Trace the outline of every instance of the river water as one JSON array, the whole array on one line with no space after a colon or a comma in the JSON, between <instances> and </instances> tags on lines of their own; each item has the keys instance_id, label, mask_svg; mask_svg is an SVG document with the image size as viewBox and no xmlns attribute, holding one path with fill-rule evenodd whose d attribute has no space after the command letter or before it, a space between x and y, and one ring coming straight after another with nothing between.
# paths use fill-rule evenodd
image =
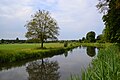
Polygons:
<instances>
[{"instance_id":1,"label":"river water","mask_svg":"<svg viewBox=\"0 0 120 80\"><path fill-rule=\"evenodd\" d=\"M56 55L52 57L48 58L33 60L26 61L22 62L24 61L14 63L4 64L0 64L0 80L66 80L70 79L71 75L77 75L81 76L82 71L80 70L84 70L87 69L87 68L90 64L92 60L93 59L97 56L97 52L98 52L97 48L91 47L79 47L74 49L70 51L69 51L66 53L60 54L62 55Z\"/></svg>"}]
</instances>

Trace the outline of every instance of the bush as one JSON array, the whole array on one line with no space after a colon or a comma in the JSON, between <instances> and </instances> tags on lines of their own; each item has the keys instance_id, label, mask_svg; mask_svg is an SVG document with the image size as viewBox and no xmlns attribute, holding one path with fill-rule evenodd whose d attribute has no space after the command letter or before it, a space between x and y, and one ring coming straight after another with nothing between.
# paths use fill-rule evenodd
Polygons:
<instances>
[{"instance_id":1,"label":"bush","mask_svg":"<svg viewBox=\"0 0 120 80\"><path fill-rule=\"evenodd\" d=\"M68 46L68 42L64 42L64 47L67 47Z\"/></svg>"}]
</instances>

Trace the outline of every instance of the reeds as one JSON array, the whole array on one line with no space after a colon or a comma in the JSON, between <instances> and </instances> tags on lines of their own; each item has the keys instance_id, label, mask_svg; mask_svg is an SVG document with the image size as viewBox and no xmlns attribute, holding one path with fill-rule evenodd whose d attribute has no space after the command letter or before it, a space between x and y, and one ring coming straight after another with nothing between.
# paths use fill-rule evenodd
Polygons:
<instances>
[{"instance_id":1,"label":"reeds","mask_svg":"<svg viewBox=\"0 0 120 80\"><path fill-rule=\"evenodd\" d=\"M120 51L118 46L114 45L110 46L104 49L101 49L98 53L98 54L97 58L92 61L92 66L89 66L89 67L86 71L82 73L82 80L120 80ZM74 79L74 78L71 80L81 80L79 79Z\"/></svg>"},{"instance_id":2,"label":"reeds","mask_svg":"<svg viewBox=\"0 0 120 80\"><path fill-rule=\"evenodd\" d=\"M86 78L82 80L87 80L87 78L91 80L96 80L94 79L99 80L120 80L120 58L119 53L120 55L119 48L116 46L112 46L104 50L100 50L98 56L98 58L94 60L93 61L92 65L94 66L89 68L91 69L88 69L88 70L83 77L84 77Z\"/></svg>"}]
</instances>

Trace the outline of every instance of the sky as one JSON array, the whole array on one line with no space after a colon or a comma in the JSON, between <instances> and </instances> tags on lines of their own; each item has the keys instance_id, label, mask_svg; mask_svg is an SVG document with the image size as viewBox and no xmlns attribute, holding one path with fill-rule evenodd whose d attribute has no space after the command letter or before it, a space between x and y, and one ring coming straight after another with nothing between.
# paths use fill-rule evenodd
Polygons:
<instances>
[{"instance_id":1,"label":"sky","mask_svg":"<svg viewBox=\"0 0 120 80\"><path fill-rule=\"evenodd\" d=\"M98 0L0 0L0 39L16 39L17 37L20 39L26 39L25 36L26 31L27 33L27 29L23 26L31 19L31 15L35 14L36 11L41 10L45 10L49 11L51 15L57 22L60 29L58 39L63 40L68 40L81 39L81 38L86 36L87 32L92 31L94 31L96 34L97 35L101 34L103 29L104 29L104 24L102 20L102 13L101 15L96 7L97 2L98 4Z\"/></svg>"}]
</instances>

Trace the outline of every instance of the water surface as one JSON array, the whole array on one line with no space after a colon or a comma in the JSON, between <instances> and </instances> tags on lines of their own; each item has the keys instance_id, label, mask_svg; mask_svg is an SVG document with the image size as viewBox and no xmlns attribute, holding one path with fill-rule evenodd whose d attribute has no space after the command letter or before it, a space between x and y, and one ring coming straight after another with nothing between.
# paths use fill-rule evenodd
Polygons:
<instances>
[{"instance_id":1,"label":"water surface","mask_svg":"<svg viewBox=\"0 0 120 80\"><path fill-rule=\"evenodd\" d=\"M6 64L2 65L1 63L0 70L0 80L67 80L69 79L71 75L81 75L81 69L85 70L88 67L92 60L93 59L95 58L97 53L97 49L93 47L79 47L74 49L71 51L66 52L68 53L64 53L61 55L56 55L50 58L39 59L37 60L32 60L21 62L14 63L10 64Z\"/></svg>"}]
</instances>

